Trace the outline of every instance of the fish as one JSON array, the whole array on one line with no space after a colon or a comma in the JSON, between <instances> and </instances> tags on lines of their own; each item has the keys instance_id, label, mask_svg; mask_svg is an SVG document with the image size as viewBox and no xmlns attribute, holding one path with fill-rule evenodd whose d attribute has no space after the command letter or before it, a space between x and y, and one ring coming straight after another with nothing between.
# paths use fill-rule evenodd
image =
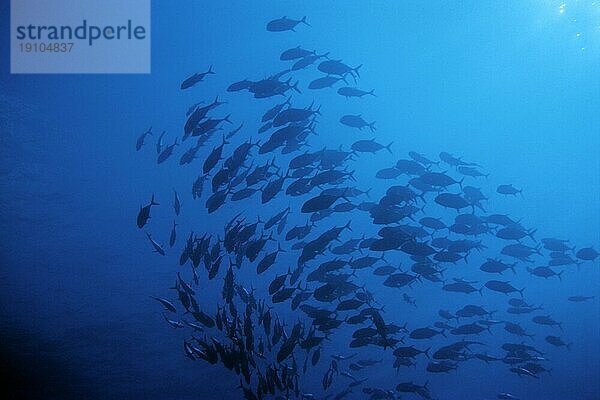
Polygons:
<instances>
[{"instance_id":1,"label":"fish","mask_svg":"<svg viewBox=\"0 0 600 400\"><path fill-rule=\"evenodd\" d=\"M257 265L257 274L260 274L259 275L264 272L274 264L276 260L277 255L282 252L284 252L284 251L278 243L278 245L277 250L273 252L266 255Z\"/></svg>"},{"instance_id":2,"label":"fish","mask_svg":"<svg viewBox=\"0 0 600 400\"><path fill-rule=\"evenodd\" d=\"M503 393L499 393L497 396L498 399L503 400L520 400L519 398L509 393L505 393L505 392Z\"/></svg>"},{"instance_id":3,"label":"fish","mask_svg":"<svg viewBox=\"0 0 600 400\"><path fill-rule=\"evenodd\" d=\"M175 221L173 222L173 226L170 234L169 245L171 248L175 245L176 239L176 227L177 225Z\"/></svg>"},{"instance_id":4,"label":"fish","mask_svg":"<svg viewBox=\"0 0 600 400\"><path fill-rule=\"evenodd\" d=\"M136 151L140 151L143 146L148 135L152 135L152 127L151 127L139 136L136 142Z\"/></svg>"},{"instance_id":5,"label":"fish","mask_svg":"<svg viewBox=\"0 0 600 400\"><path fill-rule=\"evenodd\" d=\"M178 329L185 328L185 325L182 323L181 322L169 319L166 315L163 314L163 316L165 320L169 325L175 329Z\"/></svg>"},{"instance_id":6,"label":"fish","mask_svg":"<svg viewBox=\"0 0 600 400\"><path fill-rule=\"evenodd\" d=\"M156 242L151 236L149 233L146 233L146 235L148 239L153 247L155 252L163 256L167 255L161 245Z\"/></svg>"},{"instance_id":7,"label":"fish","mask_svg":"<svg viewBox=\"0 0 600 400\"><path fill-rule=\"evenodd\" d=\"M546 342L556 347L566 347L569 351L571 348L572 343L565 343L561 338L556 336L549 335L545 337Z\"/></svg>"},{"instance_id":8,"label":"fish","mask_svg":"<svg viewBox=\"0 0 600 400\"><path fill-rule=\"evenodd\" d=\"M508 294L516 292L520 293L522 298L524 289L517 289L514 287L507 281L491 280L485 283L485 287L493 291L499 292L501 293Z\"/></svg>"},{"instance_id":9,"label":"fish","mask_svg":"<svg viewBox=\"0 0 600 400\"><path fill-rule=\"evenodd\" d=\"M157 164L160 164L164 162L171 157L175 148L178 144L178 139L176 138L173 144L168 146L164 148L158 156L157 159Z\"/></svg>"},{"instance_id":10,"label":"fish","mask_svg":"<svg viewBox=\"0 0 600 400\"><path fill-rule=\"evenodd\" d=\"M230 84L226 90L229 92L236 92L242 90L248 90L253 83L252 81L245 79L244 80L236 82Z\"/></svg>"},{"instance_id":11,"label":"fish","mask_svg":"<svg viewBox=\"0 0 600 400\"><path fill-rule=\"evenodd\" d=\"M164 306L165 311L169 311L175 313L177 312L176 308L173 304L173 303L166 299L152 296L150 297L152 298L160 303Z\"/></svg>"},{"instance_id":12,"label":"fish","mask_svg":"<svg viewBox=\"0 0 600 400\"><path fill-rule=\"evenodd\" d=\"M331 87L335 84L341 80L344 81L346 80L342 77L327 76L319 78L318 78L310 82L308 88L314 90L326 88Z\"/></svg>"},{"instance_id":13,"label":"fish","mask_svg":"<svg viewBox=\"0 0 600 400\"><path fill-rule=\"evenodd\" d=\"M450 208L455 209L458 213L462 208L472 207L460 194L448 193L443 193L436 196L434 200L436 203L446 208Z\"/></svg>"},{"instance_id":14,"label":"fish","mask_svg":"<svg viewBox=\"0 0 600 400\"><path fill-rule=\"evenodd\" d=\"M561 322L558 322L553 319L548 315L542 315L538 316L534 316L532 319L532 323L533 322L540 325L553 326L557 326L562 330L563 330Z\"/></svg>"},{"instance_id":15,"label":"fish","mask_svg":"<svg viewBox=\"0 0 600 400\"><path fill-rule=\"evenodd\" d=\"M344 125L361 130L366 127L370 129L371 132L374 132L376 129L375 125L375 121L369 123L364 120L360 114L358 115L345 115L340 118L339 122Z\"/></svg>"},{"instance_id":16,"label":"fish","mask_svg":"<svg viewBox=\"0 0 600 400\"><path fill-rule=\"evenodd\" d=\"M160 154L164 146L163 139L167 132L163 130L157 140L156 145L156 153L159 154Z\"/></svg>"},{"instance_id":17,"label":"fish","mask_svg":"<svg viewBox=\"0 0 600 400\"><path fill-rule=\"evenodd\" d=\"M221 145L214 148L206 159L203 165L203 173L208 174L216 165L221 158L224 146L230 143L225 140L227 139L224 134Z\"/></svg>"},{"instance_id":18,"label":"fish","mask_svg":"<svg viewBox=\"0 0 600 400\"><path fill-rule=\"evenodd\" d=\"M206 76L211 74L215 74L212 69L212 64L206 72L196 73L187 78L181 83L180 87L181 91L189 88L195 85L203 80Z\"/></svg>"},{"instance_id":19,"label":"fish","mask_svg":"<svg viewBox=\"0 0 600 400\"><path fill-rule=\"evenodd\" d=\"M415 329L410 333L409 337L413 339L429 339L437 335L441 335L445 337L445 334L443 330L442 331L438 331L428 327L423 327L425 328L419 328Z\"/></svg>"},{"instance_id":20,"label":"fish","mask_svg":"<svg viewBox=\"0 0 600 400\"><path fill-rule=\"evenodd\" d=\"M305 16L299 20L295 20L287 17L286 15L281 18L272 20L267 23L266 28L267 31L272 32L295 31L296 26L300 24L304 24L305 25L310 26L307 21Z\"/></svg>"},{"instance_id":21,"label":"fish","mask_svg":"<svg viewBox=\"0 0 600 400\"><path fill-rule=\"evenodd\" d=\"M512 186L512 184L502 184L504 185L499 185L496 190L499 194L516 196L516 194L521 194L522 196L522 189L517 189Z\"/></svg>"},{"instance_id":22,"label":"fish","mask_svg":"<svg viewBox=\"0 0 600 400\"><path fill-rule=\"evenodd\" d=\"M321 62L318 66L318 70L329 75L336 75L344 77L349 74L355 79L360 76L358 72L362 65L352 68L347 65L340 60L329 60Z\"/></svg>"},{"instance_id":23,"label":"fish","mask_svg":"<svg viewBox=\"0 0 600 400\"><path fill-rule=\"evenodd\" d=\"M288 61L306 57L315 54L315 51L311 51L307 50L304 49L299 46L296 47L292 48L291 48L282 52L279 59L282 61Z\"/></svg>"},{"instance_id":24,"label":"fish","mask_svg":"<svg viewBox=\"0 0 600 400\"><path fill-rule=\"evenodd\" d=\"M177 192L174 188L173 190L174 192L174 196L173 207L176 215L179 216L179 215L181 211L181 203Z\"/></svg>"},{"instance_id":25,"label":"fish","mask_svg":"<svg viewBox=\"0 0 600 400\"><path fill-rule=\"evenodd\" d=\"M161 205L155 201L154 195L153 194L151 200L149 204L145 206L140 206L140 208L139 212L137 216L137 225L139 229L142 229L147 223L150 218L150 211L152 206Z\"/></svg>"},{"instance_id":26,"label":"fish","mask_svg":"<svg viewBox=\"0 0 600 400\"><path fill-rule=\"evenodd\" d=\"M378 143L373 139L371 140L362 140L354 142L351 147L353 151L365 153L372 153L374 154L383 149L387 150L391 154L393 154L391 150L391 145L394 143L392 142L385 146Z\"/></svg>"},{"instance_id":27,"label":"fish","mask_svg":"<svg viewBox=\"0 0 600 400\"><path fill-rule=\"evenodd\" d=\"M516 273L515 267L518 263L508 264L501 261L502 260L488 258L486 262L485 262L480 266L480 270L490 273L497 273L501 274L509 268L515 275Z\"/></svg>"},{"instance_id":28,"label":"fish","mask_svg":"<svg viewBox=\"0 0 600 400\"><path fill-rule=\"evenodd\" d=\"M576 296L572 296L568 297L568 300L572 302L585 302L587 301L595 298L595 296L583 296L580 295Z\"/></svg>"},{"instance_id":29,"label":"fish","mask_svg":"<svg viewBox=\"0 0 600 400\"><path fill-rule=\"evenodd\" d=\"M338 94L347 98L354 97L362 98L363 96L370 95L374 97L377 97L374 93L374 89L370 91L364 91L354 87L350 87L346 86L347 87L342 87L337 90Z\"/></svg>"},{"instance_id":30,"label":"fish","mask_svg":"<svg viewBox=\"0 0 600 400\"><path fill-rule=\"evenodd\" d=\"M600 255L595 249L591 247L586 247L588 248L583 248L579 249L575 255L578 259L588 261L595 261L598 256Z\"/></svg>"},{"instance_id":31,"label":"fish","mask_svg":"<svg viewBox=\"0 0 600 400\"><path fill-rule=\"evenodd\" d=\"M556 272L551 269L551 268L544 266L539 266L541 267L532 268L534 269L528 267L527 270L531 275L548 279L547 278L555 276L561 281L562 281L562 273L565 271Z\"/></svg>"},{"instance_id":32,"label":"fish","mask_svg":"<svg viewBox=\"0 0 600 400\"><path fill-rule=\"evenodd\" d=\"M522 367L513 367L509 369L511 370L510 371L518 375L519 377L524 376L528 376L538 379L540 378L537 375L530 371Z\"/></svg>"}]
</instances>

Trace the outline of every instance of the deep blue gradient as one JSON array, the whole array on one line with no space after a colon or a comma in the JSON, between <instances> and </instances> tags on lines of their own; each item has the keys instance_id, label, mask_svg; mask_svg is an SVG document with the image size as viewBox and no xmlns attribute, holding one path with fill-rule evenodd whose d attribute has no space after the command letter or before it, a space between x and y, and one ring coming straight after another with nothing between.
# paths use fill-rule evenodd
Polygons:
<instances>
[{"instance_id":1,"label":"deep blue gradient","mask_svg":"<svg viewBox=\"0 0 600 400\"><path fill-rule=\"evenodd\" d=\"M262 208L258 196L207 216L203 200L193 201L189 188L201 169L202 159L181 168L176 161L188 145L180 146L172 160L156 166L155 135L166 129L168 144L181 134L187 108L198 101L210 101L218 94L228 102L217 115L232 114L233 128L244 121L243 138L254 137L264 111L283 99L255 100L247 92L225 93L228 84L244 79L262 79L289 66L278 59L281 51L299 45L361 67L358 87L375 91L377 96L346 100L331 89L309 91L308 82L318 76L314 68L295 74L303 94L294 96L294 105L307 108L313 100L323 108L316 133L310 139L311 149L348 147L358 139L374 138L383 145L393 142L392 153L362 154L350 163L361 189L371 188L374 201L382 196L390 182L374 180L375 171L392 165L413 149L435 159L442 150L481 164L491 177L469 181L489 194L488 211L507 214L538 230L536 236L565 238L578 248L600 245L600 7L584 1L567 1L566 13L559 13L559 1L499 2L338 2L304 1L152 2L152 73L148 75L9 75L9 5L0 4L2 61L0 65L0 256L0 337L3 361L13 363L13 385L27 388L28 398L67 399L143 398L148 399L241 399L238 377L223 368L184 358L181 344L185 334L166 325L159 305L148 296L171 297L180 248L189 231L223 234L223 224L242 209L252 222L259 214L264 220L294 201L283 195ZM388 360L368 373L369 385L389 389L402 381L428 382L435 399L492 399L500 392L510 392L523 399L596 399L600 397L600 287L597 261L564 268L562 281L532 277L522 264L516 277L506 275L518 288L526 287L525 297L564 324L564 332L530 323L530 315L511 317L536 335L535 343L546 352L552 374L542 374L539 380L516 377L502 363L467 362L451 374L425 375L426 358L420 359L416 369L406 367L396 374ZM484 296L447 293L428 281L406 291L416 298L418 309L397 300L400 292L382 287L380 278L365 273L361 278L376 294L390 320L414 328L433 324L440 308L455 310L470 302L501 312L493 318L507 318L505 296L484 290ZM154 208L148 229L159 242L166 244L174 216L171 206L174 187L181 194L183 213L178 219L179 247L163 258L153 253L143 232L134 225L138 210L154 193L161 206ZM343 240L377 233L364 212L333 216L320 230L352 220L353 232L346 232ZM487 254L476 255L466 264L449 265L446 278L485 279L477 267ZM298 26L297 32L272 33L265 30L267 21L287 15L296 19L306 15L312 27ZM360 114L377 125L375 134L352 130L337 122L343 114ZM485 337L486 351L494 355L504 341L519 341L498 327ZM183 78L212 66L217 73L185 92L178 89ZM239 276L245 286L264 287L275 274L257 278L249 265ZM506 182L523 189L523 197L502 197L495 193L496 186ZM324 364L307 377L305 391L319 393ZM573 343L571 350L551 348L542 338L553 333ZM200 295L209 304L219 299L222 275ZM155 132L141 152L135 152L135 138L151 126ZM279 260L277 274L296 262L297 253L288 252ZM429 205L425 211L451 221L456 212ZM349 353L344 340L329 342L328 353ZM597 296L584 304L566 301L572 295ZM217 133L202 151L203 157L221 140ZM288 227L305 223L304 216L288 220ZM298 314L281 309L292 324ZM384 352L375 348L372 358L384 358ZM352 331L344 327L338 337L347 338ZM441 338L430 341L435 348L445 342ZM256 166L273 157L256 158ZM501 248L492 241L489 252ZM358 391L347 398L362 398Z\"/></svg>"}]
</instances>

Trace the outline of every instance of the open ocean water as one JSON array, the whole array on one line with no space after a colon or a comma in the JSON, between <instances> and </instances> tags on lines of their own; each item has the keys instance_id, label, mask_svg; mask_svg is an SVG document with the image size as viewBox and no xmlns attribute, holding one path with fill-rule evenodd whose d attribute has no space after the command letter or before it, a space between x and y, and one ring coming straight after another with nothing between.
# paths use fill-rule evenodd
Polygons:
<instances>
[{"instance_id":1,"label":"open ocean water","mask_svg":"<svg viewBox=\"0 0 600 400\"><path fill-rule=\"evenodd\" d=\"M152 2L152 69L150 74L9 74L9 2L0 4L2 62L0 66L0 255L0 322L1 390L5 399L557 399L591 400L600 398L600 256L600 1L423 2L313 1ZM187 77L211 71L188 82L193 86L180 89Z\"/></svg>"}]
</instances>

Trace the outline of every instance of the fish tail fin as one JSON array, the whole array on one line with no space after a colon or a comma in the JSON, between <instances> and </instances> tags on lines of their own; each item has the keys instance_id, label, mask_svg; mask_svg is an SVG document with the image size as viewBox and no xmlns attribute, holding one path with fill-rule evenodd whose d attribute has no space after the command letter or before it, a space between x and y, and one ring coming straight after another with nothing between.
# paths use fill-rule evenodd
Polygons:
<instances>
[{"instance_id":1,"label":"fish tail fin","mask_svg":"<svg viewBox=\"0 0 600 400\"><path fill-rule=\"evenodd\" d=\"M153 193L152 195L150 205L160 205L159 203L155 201L155 197Z\"/></svg>"},{"instance_id":2,"label":"fish tail fin","mask_svg":"<svg viewBox=\"0 0 600 400\"><path fill-rule=\"evenodd\" d=\"M308 26L312 26L307 22L306 18L308 17L304 16L303 17L300 21L302 23Z\"/></svg>"},{"instance_id":3,"label":"fish tail fin","mask_svg":"<svg viewBox=\"0 0 600 400\"><path fill-rule=\"evenodd\" d=\"M367 189L369 190L364 191L364 193L367 197L368 198L370 199L371 198L370 195L370 190L371 192L372 188Z\"/></svg>"},{"instance_id":4,"label":"fish tail fin","mask_svg":"<svg viewBox=\"0 0 600 400\"><path fill-rule=\"evenodd\" d=\"M391 142L386 146L385 147L386 150L391 154L393 154L392 150L391 152L391 147L394 142L393 141Z\"/></svg>"},{"instance_id":5,"label":"fish tail fin","mask_svg":"<svg viewBox=\"0 0 600 400\"><path fill-rule=\"evenodd\" d=\"M210 65L208 70L207 73L208 74L214 74L216 73L212 70L213 66L214 65Z\"/></svg>"},{"instance_id":6,"label":"fish tail fin","mask_svg":"<svg viewBox=\"0 0 600 400\"><path fill-rule=\"evenodd\" d=\"M559 279L559 281L563 282L562 281L562 275L564 271L564 270L558 273L557 274L557 275Z\"/></svg>"},{"instance_id":7,"label":"fish tail fin","mask_svg":"<svg viewBox=\"0 0 600 400\"><path fill-rule=\"evenodd\" d=\"M524 288L521 289L517 291L520 293L520 294L523 299L523 291L526 289Z\"/></svg>"},{"instance_id":8,"label":"fish tail fin","mask_svg":"<svg viewBox=\"0 0 600 400\"><path fill-rule=\"evenodd\" d=\"M281 245L278 241L278 246L277 251L280 252L284 253L286 252L282 247L281 249Z\"/></svg>"},{"instance_id":9,"label":"fish tail fin","mask_svg":"<svg viewBox=\"0 0 600 400\"><path fill-rule=\"evenodd\" d=\"M232 123L230 119L228 118L232 115L230 114L228 114L223 120L229 123Z\"/></svg>"},{"instance_id":10,"label":"fish tail fin","mask_svg":"<svg viewBox=\"0 0 600 400\"><path fill-rule=\"evenodd\" d=\"M302 92L298 89L298 85L299 81L298 81L293 85L291 86L291 90L292 89L298 93L301 94Z\"/></svg>"},{"instance_id":11,"label":"fish tail fin","mask_svg":"<svg viewBox=\"0 0 600 400\"><path fill-rule=\"evenodd\" d=\"M533 229L528 232L527 231L527 236L528 236L533 240L535 241L534 235L537 231L537 229Z\"/></svg>"},{"instance_id":12,"label":"fish tail fin","mask_svg":"<svg viewBox=\"0 0 600 400\"><path fill-rule=\"evenodd\" d=\"M368 124L369 127L372 132L376 130L376 129L375 125L376 121L371 122L373 123Z\"/></svg>"},{"instance_id":13,"label":"fish tail fin","mask_svg":"<svg viewBox=\"0 0 600 400\"><path fill-rule=\"evenodd\" d=\"M347 225L344 225L343 229L349 229L347 230L352 231L350 224L351 224L351 220L350 220L345 224Z\"/></svg>"},{"instance_id":14,"label":"fish tail fin","mask_svg":"<svg viewBox=\"0 0 600 400\"><path fill-rule=\"evenodd\" d=\"M541 252L542 246L540 243L538 246L536 246L534 250L536 254L541 255L543 254Z\"/></svg>"},{"instance_id":15,"label":"fish tail fin","mask_svg":"<svg viewBox=\"0 0 600 400\"><path fill-rule=\"evenodd\" d=\"M427 358L430 358L429 352L431 348L432 347L428 347L423 353L425 354Z\"/></svg>"},{"instance_id":16,"label":"fish tail fin","mask_svg":"<svg viewBox=\"0 0 600 400\"><path fill-rule=\"evenodd\" d=\"M354 170L349 172L349 176L352 181L356 182L356 178L354 176L355 171Z\"/></svg>"},{"instance_id":17,"label":"fish tail fin","mask_svg":"<svg viewBox=\"0 0 600 400\"><path fill-rule=\"evenodd\" d=\"M356 73L357 76L360 77L359 70L362 66L362 64L359 65L355 68L352 69L353 72Z\"/></svg>"}]
</instances>

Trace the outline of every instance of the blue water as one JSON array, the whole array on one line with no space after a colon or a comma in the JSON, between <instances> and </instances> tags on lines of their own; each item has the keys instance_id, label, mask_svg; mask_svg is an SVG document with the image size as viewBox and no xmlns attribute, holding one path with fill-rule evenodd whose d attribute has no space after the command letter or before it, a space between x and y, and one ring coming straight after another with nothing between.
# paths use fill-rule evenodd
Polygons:
<instances>
[{"instance_id":1,"label":"blue water","mask_svg":"<svg viewBox=\"0 0 600 400\"><path fill-rule=\"evenodd\" d=\"M253 223L260 214L263 221L289 205L294 209L286 228L306 223L298 208L312 195L294 199L283 194L264 206L257 195L207 214L204 204L211 190L207 183L202 200L192 200L190 188L210 150L221 142L221 132L214 135L191 166L179 166L177 161L190 142L176 149L176 154L164 164L156 165L155 138L164 129L168 143L181 136L187 108L198 101L210 102L217 94L228 102L213 115L231 114L232 128L243 122L245 126L225 149L226 154L247 138L267 138L256 133L262 113L285 98L255 99L248 92L226 93L229 84L245 79L262 80L292 64L278 60L282 51L299 45L361 68L358 88L375 91L377 96L346 100L331 89L310 91L307 84L320 75L313 66L292 75L303 93L293 95L293 106L321 105L316 134L309 136L309 150L347 148L356 140L373 138L385 145L393 141L391 153L361 154L345 164L356 173L356 188L371 189L371 198L359 197L357 201L377 201L391 184L405 184L405 176L395 183L374 179L375 173L416 151L436 160L442 150L479 164L490 177L464 180L489 196L484 208L491 213L508 214L528 228L537 228L535 238L555 237L569 240L571 246L600 248L600 114L600 2L566 1L566 12L560 13L561 2L324 2L152 2L152 73L148 75L10 75L7 56L0 63L0 116L1 128L0 188L1 213L0 334L3 366L11 368L2 387L16 398L73 399L139 398L152 399L242 399L238 376L222 366L186 358L181 347L190 330L174 330L164 322L160 305L150 295L178 301L172 287L178 270L191 282L190 266L180 267L177 260L190 231L223 236L223 226L240 211ZM368 398L360 389L365 386L392 390L400 382L428 383L433 399L492 399L504 391L523 399L596 399L600 397L600 325L598 260L559 268L563 280L536 278L525 267L544 265L549 256L537 257L535 264L519 263L517 276L505 271L505 278L485 274L477 268L488 257L496 257L504 243L492 235L481 237L489 249L469 256L469 263L445 264L444 279L461 278L476 280L505 279L524 290L525 299L562 323L565 331L531 323L532 314L506 315L507 296L484 289L483 295L443 292L440 284L423 280L401 290L384 287L382 278L361 270L355 282L366 285L385 308L384 320L413 329L434 324L439 308L455 311L470 302L498 312L493 318L518 322L536 337L524 341L542 350L552 374L539 373L539 379L515 376L505 363L468 360L448 374L430 374L425 369L429 360L419 355L416 366L393 370L391 350L370 346L356 352L385 362L354 374L370 379L346 398ZM302 377L302 391L320 398L341 392L350 381L339 375L325 395L320 383L333 354L353 354L347 346L355 326L341 325L324 344L320 363ZM240 285L262 292L274 276L295 265L299 253L282 240L285 250L267 273L257 277L247 260L237 278ZM367 213L356 210L322 219L311 235L352 220L353 231L344 231L341 240L377 235ZM175 214L171 208L174 188L183 201L176 246L163 257L153 253L144 231L166 245ZM211 311L221 299L221 285L228 265L225 261L217 278L209 282L202 268L197 300ZM487 343L482 351L502 357L501 344L522 341L499 326L473 339ZM284 15L299 19L306 14L310 26L298 25L296 32L266 32L266 22ZM338 123L343 114L362 114L367 121L376 121L376 132L354 130ZM152 208L150 223L141 231L134 223L140 206L148 203L153 193L162 205ZM1 54L9 54L9 8L5 1L0 6L3 33L0 37ZM181 80L212 65L216 72L189 90L179 90ZM423 212L451 223L457 212L436 206L431 195ZM461 338L449 336L422 341L405 340L419 348L437 348ZM289 330L302 314L285 304L275 308ZM284 169L290 157L277 152L258 157L255 150L248 161L258 165L274 158ZM385 259L410 272L411 261L405 253L389 252ZM501 196L494 191L498 185L509 183L523 190L523 196ZM154 133L140 152L134 151L136 138L152 125ZM570 350L550 346L543 337L553 334L572 344ZM567 301L573 295L596 296L582 304ZM401 301L401 292L416 298L417 309ZM453 168L441 163L439 170L460 178ZM269 241L263 254L276 250L276 244ZM304 350L297 360L302 369Z\"/></svg>"}]
</instances>

